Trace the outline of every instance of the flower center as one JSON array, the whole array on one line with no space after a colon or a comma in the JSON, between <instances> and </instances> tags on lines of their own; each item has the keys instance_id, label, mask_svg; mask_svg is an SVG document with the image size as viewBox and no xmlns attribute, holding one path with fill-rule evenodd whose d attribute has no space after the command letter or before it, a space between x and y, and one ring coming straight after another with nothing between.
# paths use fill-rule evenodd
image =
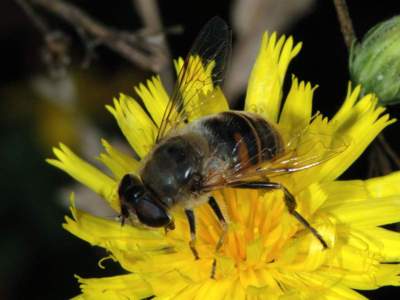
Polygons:
<instances>
[{"instance_id":1,"label":"flower center","mask_svg":"<svg viewBox=\"0 0 400 300\"><path fill-rule=\"evenodd\" d=\"M278 259L281 252L282 248L294 234L297 228L292 216L288 214L284 203L282 193L276 191L272 191L267 193L248 190L239 190L227 189L216 195L219 203L223 210L228 223L228 229L222 246L216 255L217 261L221 265L227 264L234 268L239 272L260 267L265 268L265 264L272 263ZM202 207L198 213L201 226L199 234L199 245L201 248L201 244L216 245L218 241L223 233L221 226L213 215L211 210ZM213 247L207 247L212 251Z\"/></svg>"}]
</instances>

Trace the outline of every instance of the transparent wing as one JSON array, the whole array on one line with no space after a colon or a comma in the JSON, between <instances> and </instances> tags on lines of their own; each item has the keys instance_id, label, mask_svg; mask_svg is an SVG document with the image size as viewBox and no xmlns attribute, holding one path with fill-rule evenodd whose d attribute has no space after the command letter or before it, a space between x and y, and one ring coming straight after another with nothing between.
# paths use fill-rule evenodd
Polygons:
<instances>
[{"instance_id":1,"label":"transparent wing","mask_svg":"<svg viewBox=\"0 0 400 300\"><path fill-rule=\"evenodd\" d=\"M279 176L308 169L319 165L335 157L347 149L350 142L344 138L337 138L339 137L313 131L308 127L299 131L285 143L282 151L271 159L254 164L251 163L252 157L245 161L241 161L228 169L210 174L208 179L204 182L204 190L213 190L221 188L225 186L233 186L239 182L252 181L270 179ZM277 148L272 147L262 149L261 153L267 152L272 153L276 153Z\"/></svg>"},{"instance_id":2,"label":"transparent wing","mask_svg":"<svg viewBox=\"0 0 400 300\"><path fill-rule=\"evenodd\" d=\"M231 33L226 23L220 17L214 17L203 28L196 39L185 61L178 61L177 65L180 70L178 74L177 83L174 88L171 98L164 113L156 138L156 142L163 138L171 129L176 128L195 118L196 114L201 110L206 110L211 104L213 97L212 93L217 91L223 80L226 67L225 63L229 55L231 46Z\"/></svg>"}]
</instances>

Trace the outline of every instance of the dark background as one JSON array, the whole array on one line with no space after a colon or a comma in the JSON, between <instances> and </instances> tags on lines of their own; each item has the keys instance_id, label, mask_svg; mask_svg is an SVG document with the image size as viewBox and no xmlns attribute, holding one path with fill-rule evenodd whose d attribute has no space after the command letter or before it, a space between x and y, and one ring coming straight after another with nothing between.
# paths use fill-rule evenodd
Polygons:
<instances>
[{"instance_id":1,"label":"dark background","mask_svg":"<svg viewBox=\"0 0 400 300\"><path fill-rule=\"evenodd\" d=\"M103 252L76 238L62 229L61 224L68 210L63 199L67 194L60 194L60 189L71 186L73 182L68 176L46 164L43 159L50 156L51 145L56 145L58 140L65 141L64 132L68 143L79 149L86 146L77 142L74 133L65 128L72 123L70 115L58 112L64 125L59 128L48 128L44 125L54 110L51 104L47 104L34 93L29 82L35 75L46 73L40 58L41 36L15 2L2 1L0 5L0 43L1 47L0 96L1 117L0 122L1 191L0 220L1 231L0 248L0 299L65 299L79 294L79 287L73 275L78 274L83 277L106 276L120 271L114 264L106 263L107 270L100 270L97 263ZM303 50L291 65L288 74L295 73L299 78L320 85L315 95L317 109L330 115L338 108L346 92L349 77L347 70L347 53L338 24L335 11L331 1L317 1L310 12L285 31L304 43ZM150 74L137 68L109 50L101 47L96 50L96 57L88 68L80 68L84 51L76 35L68 25L50 17L51 21L71 35L71 67L67 70L77 75L82 100L80 106L86 118L106 137L119 136L117 128L103 106L121 91L132 94L132 86ZM164 25L169 26L180 24L185 30L183 34L169 37L169 43L174 57L185 54L202 25L213 16L219 15L229 22L230 1L159 1ZM129 30L139 28L140 24L130 2L130 1L73 1L94 17L109 25ZM395 1L350 1L349 6L357 35L361 36L374 24L399 13L400 5ZM346 174L344 178L366 178L368 162L367 156L363 156ZM372 299L386 299L400 290L390 287L362 293ZM399 125L395 124L385 132L394 149L399 153L396 131ZM396 107L390 107L388 111L398 119L400 110Z\"/></svg>"}]
</instances>

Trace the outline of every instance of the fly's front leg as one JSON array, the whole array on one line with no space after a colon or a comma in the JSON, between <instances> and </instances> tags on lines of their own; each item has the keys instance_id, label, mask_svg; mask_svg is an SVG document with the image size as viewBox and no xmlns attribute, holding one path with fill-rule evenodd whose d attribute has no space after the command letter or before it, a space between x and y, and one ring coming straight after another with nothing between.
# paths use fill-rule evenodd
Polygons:
<instances>
[{"instance_id":1,"label":"fly's front leg","mask_svg":"<svg viewBox=\"0 0 400 300\"><path fill-rule=\"evenodd\" d=\"M310 225L310 224L296 209L297 204L295 199L293 195L288 191L286 187L279 183L269 182L244 182L240 183L235 183L234 188L251 189L278 189L283 191L285 204L290 214L291 214L305 227L317 238L325 249L329 247L322 237L314 227Z\"/></svg>"},{"instance_id":2,"label":"fly's front leg","mask_svg":"<svg viewBox=\"0 0 400 300\"><path fill-rule=\"evenodd\" d=\"M226 221L218 204L214 197L211 196L208 201L208 203L221 224L222 230L222 232L216 245L215 252L218 253L218 252L222 246L226 236L228 227ZM210 277L213 279L215 278L216 266L216 258L214 258L213 261L212 266L211 273Z\"/></svg>"},{"instance_id":3,"label":"fly's front leg","mask_svg":"<svg viewBox=\"0 0 400 300\"><path fill-rule=\"evenodd\" d=\"M190 240L189 245L192 252L196 260L200 259L199 258L199 255L197 250L195 246L196 242L196 231L195 218L193 210L189 209L185 209L185 213L188 220L190 231Z\"/></svg>"}]
</instances>

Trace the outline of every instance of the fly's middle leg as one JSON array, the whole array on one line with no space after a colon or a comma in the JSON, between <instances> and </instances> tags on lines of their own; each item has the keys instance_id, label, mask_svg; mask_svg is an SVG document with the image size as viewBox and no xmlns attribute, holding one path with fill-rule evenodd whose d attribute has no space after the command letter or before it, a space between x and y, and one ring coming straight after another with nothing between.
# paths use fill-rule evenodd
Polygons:
<instances>
[{"instance_id":1,"label":"fly's middle leg","mask_svg":"<svg viewBox=\"0 0 400 300\"><path fill-rule=\"evenodd\" d=\"M193 210L189 209L185 209L185 213L188 220L190 231L190 237L189 246L196 260L200 259L199 258L199 255L195 245L196 243L196 231L195 216Z\"/></svg>"},{"instance_id":2,"label":"fly's middle leg","mask_svg":"<svg viewBox=\"0 0 400 300\"><path fill-rule=\"evenodd\" d=\"M217 202L214 197L211 196L208 201L208 203L221 224L222 230L221 234L217 242L215 249L215 253L217 254L222 246L224 242L227 233L228 227L227 223ZM212 265L210 277L215 280L216 264L216 258L214 257Z\"/></svg>"}]
</instances>

